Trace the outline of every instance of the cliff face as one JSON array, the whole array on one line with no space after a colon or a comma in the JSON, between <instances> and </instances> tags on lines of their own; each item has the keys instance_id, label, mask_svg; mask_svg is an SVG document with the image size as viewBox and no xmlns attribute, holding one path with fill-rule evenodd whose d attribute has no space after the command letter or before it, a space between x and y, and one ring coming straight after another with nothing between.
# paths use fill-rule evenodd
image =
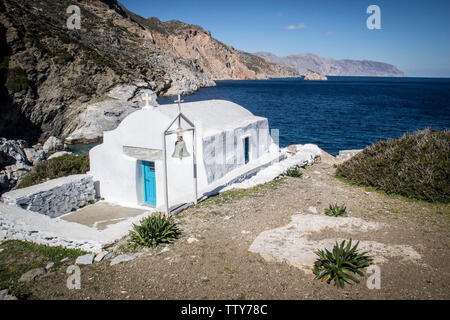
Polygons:
<instances>
[{"instance_id":1,"label":"cliff face","mask_svg":"<svg viewBox=\"0 0 450 320\"><path fill-rule=\"evenodd\" d=\"M372 76L401 77L405 74L399 70L395 66L381 62L362 60L364 61L346 59L342 60L336 60L329 58L325 58L312 54L303 54L291 55L284 57L280 57L268 52L258 52L253 54L265 59L266 61L279 64L294 69L303 75L309 71L332 76Z\"/></svg>"},{"instance_id":2,"label":"cliff face","mask_svg":"<svg viewBox=\"0 0 450 320\"><path fill-rule=\"evenodd\" d=\"M209 32L197 26L175 21L162 22L155 18L143 18L129 11L114 0L81 0L77 1L61 0L0 0L0 103L2 116L0 120L0 136L30 140L50 136L66 136L80 126L79 122L90 104L104 100L110 91L117 86L133 85L140 90L151 90L159 95L189 94L201 87L214 86L214 79L261 79L271 77L282 77L297 76L297 72L284 67L273 65L260 58L241 52L214 39ZM67 7L74 4L81 8L81 30L68 30L65 23L70 14L66 14Z\"/></svg>"}]
</instances>

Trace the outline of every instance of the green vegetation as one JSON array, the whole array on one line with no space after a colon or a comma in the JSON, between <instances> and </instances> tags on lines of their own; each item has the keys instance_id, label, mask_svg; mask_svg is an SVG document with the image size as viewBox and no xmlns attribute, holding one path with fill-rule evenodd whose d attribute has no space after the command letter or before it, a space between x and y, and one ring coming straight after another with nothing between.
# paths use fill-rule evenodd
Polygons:
<instances>
[{"instance_id":1,"label":"green vegetation","mask_svg":"<svg viewBox=\"0 0 450 320\"><path fill-rule=\"evenodd\" d=\"M302 177L302 172L297 169L289 168L291 169L288 169L285 173L286 176L298 178Z\"/></svg>"},{"instance_id":2,"label":"green vegetation","mask_svg":"<svg viewBox=\"0 0 450 320\"><path fill-rule=\"evenodd\" d=\"M328 285L334 280L334 285L343 289L346 283L351 284L350 280L359 283L359 280L352 275L353 274L364 275L362 271L372 263L373 259L365 252L359 253L357 249L359 242L351 248L352 242L351 238L345 246L345 239L340 245L336 242L331 253L328 249L315 251L315 253L318 257L314 264L313 273L316 275L315 280L327 280Z\"/></svg>"},{"instance_id":3,"label":"green vegetation","mask_svg":"<svg viewBox=\"0 0 450 320\"><path fill-rule=\"evenodd\" d=\"M34 283L22 283L18 281L21 275L34 268L45 267L50 262L55 262L54 269L61 266L61 260L67 257L73 260L79 256L87 253L78 249L68 249L60 246L56 247L47 246L26 241L13 240L9 240L0 244L0 248L4 249L0 254L0 290L6 289L19 299L25 299L29 297L31 293L31 287Z\"/></svg>"},{"instance_id":4,"label":"green vegetation","mask_svg":"<svg viewBox=\"0 0 450 320\"><path fill-rule=\"evenodd\" d=\"M50 52L53 57L53 61L57 64L63 64L68 62L73 61L73 57L66 49L62 47L59 47Z\"/></svg>"},{"instance_id":5,"label":"green vegetation","mask_svg":"<svg viewBox=\"0 0 450 320\"><path fill-rule=\"evenodd\" d=\"M340 206L337 204L331 205L331 204L328 206L330 207L325 209L325 214L328 216L339 217L343 216L347 216L346 209L345 205Z\"/></svg>"},{"instance_id":6,"label":"green vegetation","mask_svg":"<svg viewBox=\"0 0 450 320\"><path fill-rule=\"evenodd\" d=\"M48 160L38 165L27 175L25 177L16 188L23 188L44 182L48 180L70 175L86 173L89 169L89 159L88 154L75 155L71 154L65 154L65 155Z\"/></svg>"},{"instance_id":7,"label":"green vegetation","mask_svg":"<svg viewBox=\"0 0 450 320\"><path fill-rule=\"evenodd\" d=\"M252 188L246 189L234 189L222 192L216 195L210 197L201 202L196 206L201 207L208 207L212 205L219 205L229 203L237 199L242 198L246 196L253 197L258 197L265 196L267 191L273 190L278 188L278 187L286 182L286 178L279 178L266 183L258 185Z\"/></svg>"},{"instance_id":8,"label":"green vegetation","mask_svg":"<svg viewBox=\"0 0 450 320\"><path fill-rule=\"evenodd\" d=\"M343 178L353 184L372 187L390 194L395 194L411 198L435 202L450 202L450 160L449 152L450 148L450 130L439 131L426 129L412 134L405 134L400 139L381 141L365 149L349 160L338 166L336 173L337 177Z\"/></svg>"},{"instance_id":9,"label":"green vegetation","mask_svg":"<svg viewBox=\"0 0 450 320\"><path fill-rule=\"evenodd\" d=\"M119 64L117 63L113 57L106 53L101 54L89 46L81 42L78 43L83 53L84 57L93 62L98 66L107 67L113 70L116 74L121 75L123 74L123 71Z\"/></svg>"},{"instance_id":10,"label":"green vegetation","mask_svg":"<svg viewBox=\"0 0 450 320\"><path fill-rule=\"evenodd\" d=\"M155 247L161 243L171 243L181 235L181 233L172 216L167 217L161 213L157 215L152 215L141 220L139 225L133 224L133 230L130 231L130 242L133 247Z\"/></svg>"},{"instance_id":11,"label":"green vegetation","mask_svg":"<svg viewBox=\"0 0 450 320\"><path fill-rule=\"evenodd\" d=\"M5 85L9 92L19 92L28 89L29 85L28 79L26 74L24 70L23 69L19 67L15 67L15 68L10 69L9 68L7 72Z\"/></svg>"}]
</instances>

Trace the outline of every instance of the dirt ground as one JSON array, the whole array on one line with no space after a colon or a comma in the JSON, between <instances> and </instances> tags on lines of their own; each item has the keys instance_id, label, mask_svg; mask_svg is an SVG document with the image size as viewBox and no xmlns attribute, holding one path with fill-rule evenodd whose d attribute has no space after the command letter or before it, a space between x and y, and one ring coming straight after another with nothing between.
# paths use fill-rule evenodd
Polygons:
<instances>
[{"instance_id":1,"label":"dirt ground","mask_svg":"<svg viewBox=\"0 0 450 320\"><path fill-rule=\"evenodd\" d=\"M110 267L109 260L81 268L81 290L69 290L66 286L66 269L72 262L67 262L35 283L31 298L38 299L450 299L450 262L449 239L450 205L433 204L394 197L347 184L333 177L335 169L331 164L319 163L303 169L303 178L286 177L249 190L230 191L206 200L178 215L177 219L183 231L183 237L163 250L164 246L143 250L146 254L132 261ZM322 215L325 208L332 203L345 204L350 216L370 221L385 223L386 227L379 230L351 235L354 240L378 241L391 245L409 245L423 257L417 262L404 261L399 257L392 257L380 265L381 275L381 288L368 290L365 277L358 283L340 290L324 282L313 280L313 276L283 262L267 262L259 254L249 252L250 245L261 232L287 225L294 214L312 214L308 209L311 205L317 208L317 214ZM313 238L346 238L350 236L332 230L324 230ZM117 252L127 250L125 239L114 247ZM188 238L198 239L189 243Z\"/></svg>"}]
</instances>

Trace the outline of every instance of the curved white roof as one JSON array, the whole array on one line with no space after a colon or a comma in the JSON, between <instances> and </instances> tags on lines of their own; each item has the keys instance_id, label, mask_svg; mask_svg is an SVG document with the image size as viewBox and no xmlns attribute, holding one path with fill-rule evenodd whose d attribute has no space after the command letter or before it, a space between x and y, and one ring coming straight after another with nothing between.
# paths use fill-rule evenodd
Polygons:
<instances>
[{"instance_id":1,"label":"curved white roof","mask_svg":"<svg viewBox=\"0 0 450 320\"><path fill-rule=\"evenodd\" d=\"M215 130L221 130L234 127L263 118L255 116L248 110L237 104L230 101L222 100L205 100L203 101L189 102L181 104L181 112L192 122L201 122L204 131ZM161 105L157 107L158 110L172 119L178 114L178 104L174 103L175 104Z\"/></svg>"}]
</instances>

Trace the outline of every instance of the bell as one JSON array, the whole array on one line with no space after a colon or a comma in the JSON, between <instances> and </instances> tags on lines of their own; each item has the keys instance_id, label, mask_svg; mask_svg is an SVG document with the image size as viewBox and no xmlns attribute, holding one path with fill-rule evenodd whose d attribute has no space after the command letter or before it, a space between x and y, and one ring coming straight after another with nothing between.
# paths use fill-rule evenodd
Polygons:
<instances>
[{"instance_id":1,"label":"bell","mask_svg":"<svg viewBox=\"0 0 450 320\"><path fill-rule=\"evenodd\" d=\"M178 136L178 139L175 144L175 148L173 153L172 156L174 158L179 157L177 158L181 159L184 157L189 157L190 155L187 150L185 140L184 142L182 135Z\"/></svg>"}]
</instances>

